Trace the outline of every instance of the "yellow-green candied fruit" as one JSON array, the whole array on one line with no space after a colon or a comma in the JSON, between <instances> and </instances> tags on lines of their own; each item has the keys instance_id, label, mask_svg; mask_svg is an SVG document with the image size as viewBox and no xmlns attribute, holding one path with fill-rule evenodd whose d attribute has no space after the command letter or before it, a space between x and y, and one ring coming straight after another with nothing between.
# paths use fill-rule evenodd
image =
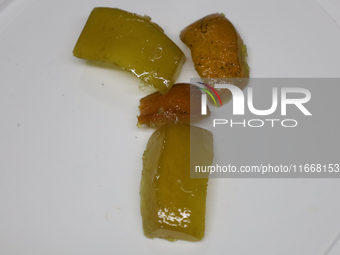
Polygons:
<instances>
[{"instance_id":1,"label":"yellow-green candied fruit","mask_svg":"<svg viewBox=\"0 0 340 255\"><path fill-rule=\"evenodd\" d=\"M76 57L89 60L94 60L112 63L135 74L143 82L153 87L163 94L166 94L175 82L185 61L185 55L177 45L163 33L165 32L147 16L142 16L119 9L115 8L110 8L98 7L93 9L73 50L73 55Z\"/></svg>"},{"instance_id":2,"label":"yellow-green candied fruit","mask_svg":"<svg viewBox=\"0 0 340 255\"><path fill-rule=\"evenodd\" d=\"M193 165L211 165L213 158L213 137L210 131L197 127L184 124L166 124L154 132L150 138L143 156L143 169L140 189L141 203L141 212L143 223L144 235L149 238L162 238L171 241L175 241L179 239L189 241L199 241L204 237L205 227L205 210L208 178L190 178L190 167ZM197 153L192 154L190 139L195 139L195 146Z\"/></svg>"}]
</instances>

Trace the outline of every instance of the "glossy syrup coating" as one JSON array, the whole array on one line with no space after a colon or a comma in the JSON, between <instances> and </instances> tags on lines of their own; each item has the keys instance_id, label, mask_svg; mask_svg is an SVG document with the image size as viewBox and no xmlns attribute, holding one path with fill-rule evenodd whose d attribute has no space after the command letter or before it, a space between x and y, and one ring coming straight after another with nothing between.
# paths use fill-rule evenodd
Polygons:
<instances>
[{"instance_id":1,"label":"glossy syrup coating","mask_svg":"<svg viewBox=\"0 0 340 255\"><path fill-rule=\"evenodd\" d=\"M150 17L146 16L142 16L119 9L115 8L110 8L98 7L93 9L74 48L73 53L75 57L90 60L94 60L112 63L135 74L143 83L156 88L161 94L166 94L173 85L179 74L185 59L184 53L180 49L174 42L165 35L163 30L156 24L152 22Z\"/></svg>"},{"instance_id":2,"label":"glossy syrup coating","mask_svg":"<svg viewBox=\"0 0 340 255\"><path fill-rule=\"evenodd\" d=\"M249 73L246 61L244 64L244 57L242 51L242 47L243 43L232 23L222 14L216 13L207 16L195 22L182 30L180 37L183 42L190 48L192 57L196 70L201 77L208 78L225 78L248 77Z\"/></svg>"},{"instance_id":3,"label":"glossy syrup coating","mask_svg":"<svg viewBox=\"0 0 340 255\"><path fill-rule=\"evenodd\" d=\"M203 81L212 85L216 83L224 83L219 79L232 78L249 78L249 68L247 62L247 50L239 34L233 25L223 14L216 13L204 17L188 26L181 31L180 38L190 49L192 58L197 72L201 78L211 78ZM218 90L224 102L228 101L231 95L229 91ZM246 87L247 81L243 80L236 83L236 85L241 88ZM231 83L229 79L227 83Z\"/></svg>"},{"instance_id":4,"label":"glossy syrup coating","mask_svg":"<svg viewBox=\"0 0 340 255\"><path fill-rule=\"evenodd\" d=\"M150 138L143 156L143 169L140 189L141 205L141 213L143 221L143 225L144 235L149 238L162 238L170 241L174 241L178 239L190 241L199 241L204 237L205 225L205 214L206 194L208 178L190 178L190 161L192 165L211 165L213 158L213 140L211 132L201 128L182 124L166 124L154 132ZM190 137L195 140L198 150L190 153Z\"/></svg>"},{"instance_id":5,"label":"glossy syrup coating","mask_svg":"<svg viewBox=\"0 0 340 255\"><path fill-rule=\"evenodd\" d=\"M173 86L166 95L164 95L158 92L153 93L141 99L139 107L140 113L137 126L141 127L142 125L146 125L150 127L157 127L167 123L170 124L181 123L190 124L190 122L195 122L201 120L210 116L210 111L207 106L207 115L201 115L201 90L196 86L186 83L180 83L178 84L174 84Z\"/></svg>"}]
</instances>

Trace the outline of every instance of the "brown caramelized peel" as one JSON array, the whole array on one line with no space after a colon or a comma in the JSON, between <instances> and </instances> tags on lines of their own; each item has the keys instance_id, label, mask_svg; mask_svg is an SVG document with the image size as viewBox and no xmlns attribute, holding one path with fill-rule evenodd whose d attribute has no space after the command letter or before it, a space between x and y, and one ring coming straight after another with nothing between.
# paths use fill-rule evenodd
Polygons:
<instances>
[{"instance_id":1,"label":"brown caramelized peel","mask_svg":"<svg viewBox=\"0 0 340 255\"><path fill-rule=\"evenodd\" d=\"M204 81L212 85L219 83L219 78L249 78L249 68L247 64L247 52L246 47L238 33L232 24L223 14L216 13L207 16L191 24L182 31L180 37L183 42L190 48L193 61L197 72L201 78L211 78L211 80ZM228 101L231 94L228 90L221 91L224 102ZM234 84L241 88L246 87L246 81L238 82Z\"/></svg>"},{"instance_id":2,"label":"brown caramelized peel","mask_svg":"<svg viewBox=\"0 0 340 255\"><path fill-rule=\"evenodd\" d=\"M201 115L201 91L196 86L185 83L174 84L173 86L166 95L156 92L141 99L139 107L140 111L140 115L138 117L138 126L140 127L145 124L150 127L155 127L163 125L167 123L171 124L179 122L178 123L190 124L190 121L193 122L203 119L210 116L210 111L207 107L207 115Z\"/></svg>"}]
</instances>

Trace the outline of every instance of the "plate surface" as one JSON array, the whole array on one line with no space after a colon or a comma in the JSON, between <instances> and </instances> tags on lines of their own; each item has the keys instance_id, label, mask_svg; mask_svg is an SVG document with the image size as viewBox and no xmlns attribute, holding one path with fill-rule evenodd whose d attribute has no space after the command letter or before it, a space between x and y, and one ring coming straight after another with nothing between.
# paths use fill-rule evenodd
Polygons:
<instances>
[{"instance_id":1,"label":"plate surface","mask_svg":"<svg viewBox=\"0 0 340 255\"><path fill-rule=\"evenodd\" d=\"M179 242L172 243L162 240L151 240L143 237L139 205L139 185L142 167L142 154L153 129L138 129L136 125L139 100L150 92L138 90L139 80L130 74L110 65L89 62L74 58L72 50L91 10L98 6L116 7L150 17L164 29L166 34L186 53L187 60L177 82L188 82L197 75L190 57L190 52L179 38L180 31L190 23L210 13L223 12L238 30L247 46L252 77L339 77L340 63L340 49L339 4L335 1L255 1L247 0L175 1L163 2L154 0L140 1L76 1L2 0L0 6L0 254L123 254L262 254L310 254L339 254L338 234L340 230L340 179L211 179L209 183L207 209L206 236L200 243Z\"/></svg>"}]
</instances>

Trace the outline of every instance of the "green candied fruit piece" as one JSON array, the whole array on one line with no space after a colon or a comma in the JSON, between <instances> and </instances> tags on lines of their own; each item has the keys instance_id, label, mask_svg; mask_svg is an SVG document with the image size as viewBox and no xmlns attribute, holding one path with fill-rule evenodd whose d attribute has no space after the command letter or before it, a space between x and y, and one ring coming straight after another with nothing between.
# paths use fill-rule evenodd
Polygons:
<instances>
[{"instance_id":1,"label":"green candied fruit piece","mask_svg":"<svg viewBox=\"0 0 340 255\"><path fill-rule=\"evenodd\" d=\"M140 189L141 203L141 212L143 223L144 235L149 238L162 238L171 241L175 241L179 239L189 241L199 241L204 237L205 225L205 209L208 178L190 178L190 165L211 165L213 158L213 137L210 131L197 127L181 124L166 124L154 132L150 138L143 156L143 169ZM190 156L190 139L195 139L195 147L200 149Z\"/></svg>"},{"instance_id":2,"label":"green candied fruit piece","mask_svg":"<svg viewBox=\"0 0 340 255\"><path fill-rule=\"evenodd\" d=\"M150 17L146 16L142 16L115 8L109 8L99 7L93 9L73 50L73 55L78 58L108 62L116 65L133 73L145 83L153 87L163 94L166 94L175 82L185 61L185 55L178 46L165 35L163 30L156 24L152 22Z\"/></svg>"}]
</instances>

